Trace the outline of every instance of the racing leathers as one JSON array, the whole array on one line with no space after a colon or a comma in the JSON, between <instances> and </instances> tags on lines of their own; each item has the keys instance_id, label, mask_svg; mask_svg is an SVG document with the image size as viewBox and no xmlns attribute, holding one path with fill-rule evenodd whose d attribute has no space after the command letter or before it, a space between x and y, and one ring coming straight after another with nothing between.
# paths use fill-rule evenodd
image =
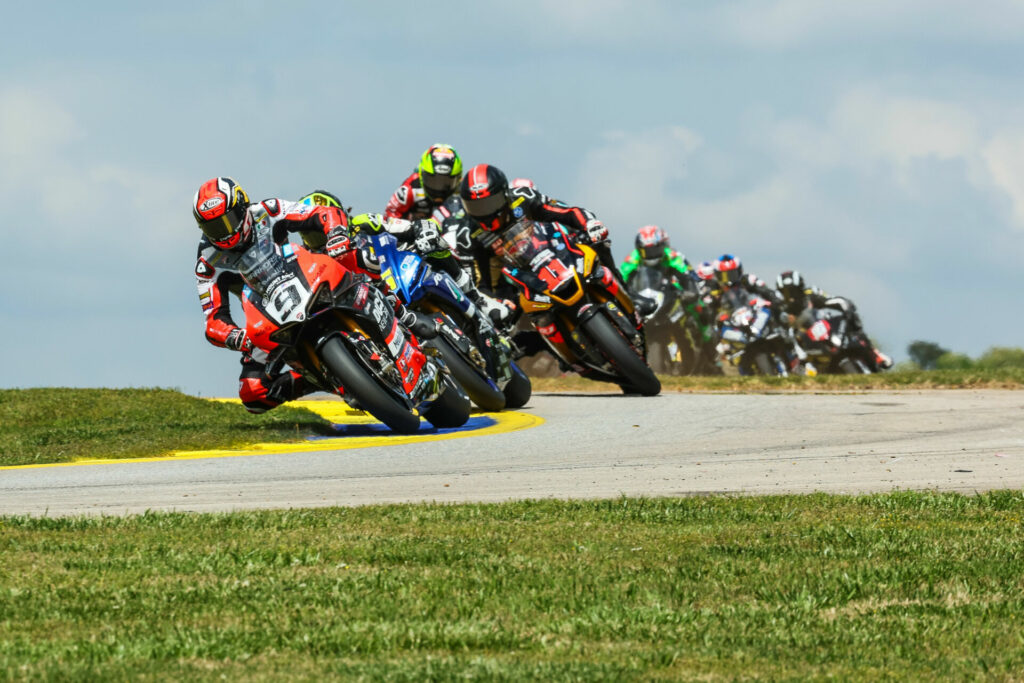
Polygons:
<instances>
[{"instance_id":1,"label":"racing leathers","mask_svg":"<svg viewBox=\"0 0 1024 683\"><path fill-rule=\"evenodd\" d=\"M242 352L239 395L245 408L253 413L261 413L313 391L296 372L286 371L271 377L267 375L266 353L252 345L243 326L236 324L230 312L229 295L241 296L244 283L239 268L243 250L221 250L203 236L199 244L195 272L200 303L204 312L206 338L213 345ZM298 232L309 245L324 244L326 236L334 228L347 225L345 213L335 207L311 206L274 198L249 205L246 220L251 221L253 233L270 230L275 242L283 243L289 233Z\"/></svg>"},{"instance_id":2,"label":"racing leathers","mask_svg":"<svg viewBox=\"0 0 1024 683\"><path fill-rule=\"evenodd\" d=\"M580 207L574 207L550 198L531 187L516 187L509 190L510 224L522 218L547 222L556 222L566 227L584 243L593 246L603 266L618 280L619 272L610 251L607 232L592 212ZM455 214L445 222L444 229L449 229L451 220L455 224L457 252L461 258L472 259L476 267L477 284L488 294L496 291L500 281L500 265L492 272L492 265L498 265L493 259L493 246L508 225L497 231L487 231L469 215ZM594 227L598 225L603 234L596 239Z\"/></svg>"},{"instance_id":3,"label":"racing leathers","mask_svg":"<svg viewBox=\"0 0 1024 683\"><path fill-rule=\"evenodd\" d=\"M384 214L388 218L397 218L409 220L430 218L440 202L434 200L425 192L419 171L415 171L409 175L392 195L387 203Z\"/></svg>"},{"instance_id":4,"label":"racing leathers","mask_svg":"<svg viewBox=\"0 0 1024 683\"><path fill-rule=\"evenodd\" d=\"M850 299L839 296L831 297L818 287L808 287L803 290L803 298L784 298L784 309L789 325L797 335L806 335L807 331L818 319L817 311L824 309L832 309L841 311L849 326L850 333L863 335L864 339L869 339L855 305ZM872 345L873 357L869 359L869 368L873 373L893 367L893 359Z\"/></svg>"}]
</instances>

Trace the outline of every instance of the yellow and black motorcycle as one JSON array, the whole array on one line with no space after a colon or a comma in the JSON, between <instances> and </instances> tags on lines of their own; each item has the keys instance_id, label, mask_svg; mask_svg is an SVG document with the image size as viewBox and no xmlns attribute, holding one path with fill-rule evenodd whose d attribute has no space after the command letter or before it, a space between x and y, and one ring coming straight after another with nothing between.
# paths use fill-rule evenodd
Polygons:
<instances>
[{"instance_id":1,"label":"yellow and black motorcycle","mask_svg":"<svg viewBox=\"0 0 1024 683\"><path fill-rule=\"evenodd\" d=\"M577 242L563 225L524 219L508 227L492 247L503 263L502 273L518 287L520 305L553 353L584 377L619 384L625 392L651 396L660 393L661 383L645 361L645 341L642 324L635 312L633 302L614 276L598 262L597 254L590 246Z\"/></svg>"}]
</instances>

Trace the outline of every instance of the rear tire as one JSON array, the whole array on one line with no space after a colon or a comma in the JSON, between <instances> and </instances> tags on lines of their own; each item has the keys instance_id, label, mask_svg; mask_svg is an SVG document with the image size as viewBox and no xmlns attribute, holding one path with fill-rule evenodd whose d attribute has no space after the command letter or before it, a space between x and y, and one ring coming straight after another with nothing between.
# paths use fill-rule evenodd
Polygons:
<instances>
[{"instance_id":1,"label":"rear tire","mask_svg":"<svg viewBox=\"0 0 1024 683\"><path fill-rule=\"evenodd\" d=\"M759 374L770 376L773 376L778 374L776 369L769 354L763 352L759 352L754 357L754 365Z\"/></svg>"},{"instance_id":2,"label":"rear tire","mask_svg":"<svg viewBox=\"0 0 1024 683\"><path fill-rule=\"evenodd\" d=\"M361 407L397 433L409 434L418 431L420 424L419 417L402 404L377 382L368 369L361 365L338 337L333 337L326 342L320 350L320 356L336 382L339 383L345 394L354 397Z\"/></svg>"},{"instance_id":3,"label":"rear tire","mask_svg":"<svg viewBox=\"0 0 1024 683\"><path fill-rule=\"evenodd\" d=\"M470 410L470 402L469 398L452 378L446 376L443 382L443 390L441 394L429 409L424 412L424 416L435 428L452 428L459 427L465 424L469 418Z\"/></svg>"},{"instance_id":4,"label":"rear tire","mask_svg":"<svg viewBox=\"0 0 1024 683\"><path fill-rule=\"evenodd\" d=\"M634 392L647 396L653 396L659 394L662 386L654 373L623 336L604 315L598 313L585 320L581 325L595 343L602 353L615 368L622 381L623 391Z\"/></svg>"},{"instance_id":5,"label":"rear tire","mask_svg":"<svg viewBox=\"0 0 1024 683\"><path fill-rule=\"evenodd\" d=\"M506 396L497 386L493 386L481 375L479 370L470 364L451 344L448 340L440 336L429 343L439 349L444 360L456 381L461 385L475 404L485 411L493 412L502 410L506 405Z\"/></svg>"},{"instance_id":6,"label":"rear tire","mask_svg":"<svg viewBox=\"0 0 1024 683\"><path fill-rule=\"evenodd\" d=\"M519 408L527 404L532 395L532 384L530 379L520 368L515 362L510 362L510 368L512 371L512 377L506 385L504 389L505 401L505 407L509 409L514 409Z\"/></svg>"}]
</instances>

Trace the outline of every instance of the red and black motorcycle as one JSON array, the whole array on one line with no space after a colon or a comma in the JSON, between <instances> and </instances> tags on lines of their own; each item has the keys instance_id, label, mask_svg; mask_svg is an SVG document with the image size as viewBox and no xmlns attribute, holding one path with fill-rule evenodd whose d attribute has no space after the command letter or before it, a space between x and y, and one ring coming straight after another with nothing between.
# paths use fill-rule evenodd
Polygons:
<instances>
[{"instance_id":1,"label":"red and black motorcycle","mask_svg":"<svg viewBox=\"0 0 1024 683\"><path fill-rule=\"evenodd\" d=\"M598 262L594 249L575 240L562 225L523 219L507 228L491 246L504 263L503 272L519 289L520 306L555 354L584 377L619 384L625 392L652 396L661 392L660 382L645 361L645 340L642 325L636 315L632 301L610 272Z\"/></svg>"},{"instance_id":2,"label":"red and black motorcycle","mask_svg":"<svg viewBox=\"0 0 1024 683\"><path fill-rule=\"evenodd\" d=\"M396 432L411 433L420 429L420 413L437 428L459 427L469 419L469 398L451 378L439 360L423 353L414 335L397 322L392 304L381 291L328 256L315 254L295 244L276 245L268 232L258 232L254 244L241 258L240 269L246 284L243 296L247 333L255 345L269 354L268 368L283 362L302 374L306 381L327 392L338 394L355 408L369 412Z\"/></svg>"}]
</instances>

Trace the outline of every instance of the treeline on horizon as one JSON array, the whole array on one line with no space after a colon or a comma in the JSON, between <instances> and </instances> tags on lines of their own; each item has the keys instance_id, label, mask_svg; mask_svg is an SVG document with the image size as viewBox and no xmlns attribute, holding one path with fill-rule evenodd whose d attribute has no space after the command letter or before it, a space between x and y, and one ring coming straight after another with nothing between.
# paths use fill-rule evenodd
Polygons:
<instances>
[{"instance_id":1,"label":"treeline on horizon","mask_svg":"<svg viewBox=\"0 0 1024 683\"><path fill-rule=\"evenodd\" d=\"M911 363L917 368L924 370L956 370L1024 368L1024 349L1008 347L992 347L975 360L965 354L951 351L934 342L918 340L910 343L906 349Z\"/></svg>"}]
</instances>

